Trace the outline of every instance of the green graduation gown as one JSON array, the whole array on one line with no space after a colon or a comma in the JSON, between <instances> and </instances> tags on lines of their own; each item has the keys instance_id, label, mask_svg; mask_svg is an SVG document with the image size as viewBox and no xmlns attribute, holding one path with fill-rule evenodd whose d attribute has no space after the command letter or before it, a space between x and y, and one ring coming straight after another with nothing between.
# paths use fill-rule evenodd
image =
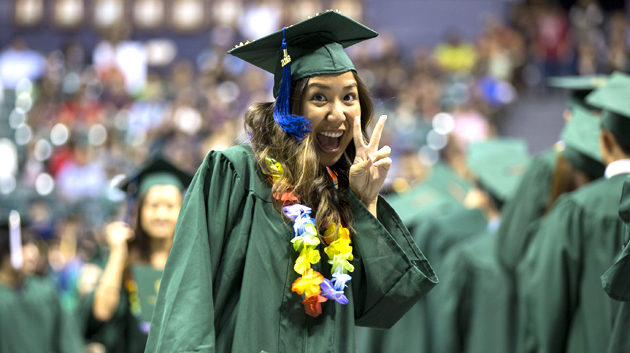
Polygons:
<instances>
[{"instance_id":1,"label":"green graduation gown","mask_svg":"<svg viewBox=\"0 0 630 353\"><path fill-rule=\"evenodd\" d=\"M73 317L65 313L61 306L60 299L54 286L45 279L34 277L28 277L22 287L16 290L0 283L0 353L30 352L55 353L83 353L83 343L79 330Z\"/></svg>"},{"instance_id":2,"label":"green graduation gown","mask_svg":"<svg viewBox=\"0 0 630 353\"><path fill-rule=\"evenodd\" d=\"M79 310L80 322L82 326L84 339L89 342L97 342L104 345L107 353L140 353L144 352L147 339L147 334L141 330L141 323L131 311L129 297L129 292L123 288L120 294L120 301L112 318L106 322L99 321L93 316L94 292L91 292L80 304Z\"/></svg>"},{"instance_id":3,"label":"green graduation gown","mask_svg":"<svg viewBox=\"0 0 630 353\"><path fill-rule=\"evenodd\" d=\"M444 304L443 298L448 290L442 283L419 301L398 323L388 330L378 330L366 328L357 328L358 340L358 352L365 353L396 352L405 353L442 352L446 339L451 339L441 333L437 323L443 320L440 307ZM479 234L487 228L487 222L482 212L478 210L459 209L450 213L422 222L413 233L417 244L421 247L437 273L448 277L450 269L444 263L445 258L461 243Z\"/></svg>"},{"instance_id":4,"label":"green graduation gown","mask_svg":"<svg viewBox=\"0 0 630 353\"><path fill-rule=\"evenodd\" d=\"M623 224L618 215L618 207L622 184L626 177L622 174L608 179L599 179L574 192L561 196L554 208L543 221L530 248L517 270L518 310L519 324L517 344L517 352L539 352L543 353L568 352L605 352L612 329L614 314L614 303L601 289L600 277L613 263L621 248Z\"/></svg>"},{"instance_id":5,"label":"green graduation gown","mask_svg":"<svg viewBox=\"0 0 630 353\"><path fill-rule=\"evenodd\" d=\"M538 155L531 161L513 198L505 204L502 210L502 221L497 233L497 249L500 263L510 272L515 271L518 263L524 255L530 240L528 230L534 222L543 216L548 204L557 156L556 147L551 147Z\"/></svg>"},{"instance_id":6,"label":"green graduation gown","mask_svg":"<svg viewBox=\"0 0 630 353\"><path fill-rule=\"evenodd\" d=\"M164 272L152 321L147 348L147 352L337 352L355 352L354 324L388 329L414 304L438 282L431 267L396 214L382 198L378 203L378 219L374 217L350 191L349 200L354 216L353 252L355 268L346 293L350 303L343 305L329 301L322 304L322 314L314 318L305 313L301 297L291 291L291 285L299 276L293 269L297 255L290 242L294 235L291 222L284 219L271 204L271 186L255 162L253 153L248 145L240 145L221 152L212 152L207 155L188 190L180 214L170 255ZM330 278L330 266L324 253L321 261L312 268Z\"/></svg>"},{"instance_id":7,"label":"green graduation gown","mask_svg":"<svg viewBox=\"0 0 630 353\"><path fill-rule=\"evenodd\" d=\"M512 319L514 315L511 306L511 287L506 271L499 265L496 253L496 233L485 231L460 245L449 253L444 262L441 280L441 302L435 306L436 325L435 330L440 341L439 352L496 353L513 352L513 331L515 327Z\"/></svg>"},{"instance_id":8,"label":"green graduation gown","mask_svg":"<svg viewBox=\"0 0 630 353\"><path fill-rule=\"evenodd\" d=\"M623 302L619 304L608 349L608 353L621 353L630 352L630 302L630 262L630 178L625 180L619 211L620 218L625 222L625 237L624 239L625 247L621 255L615 263L606 272L602 277L602 284L604 289L608 294L612 298Z\"/></svg>"}]
</instances>

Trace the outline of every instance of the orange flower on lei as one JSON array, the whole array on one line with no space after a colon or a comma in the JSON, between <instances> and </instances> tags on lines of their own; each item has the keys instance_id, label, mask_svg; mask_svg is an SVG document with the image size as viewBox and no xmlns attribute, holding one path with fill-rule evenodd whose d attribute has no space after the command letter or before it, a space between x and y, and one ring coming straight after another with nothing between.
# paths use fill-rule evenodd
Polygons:
<instances>
[{"instance_id":1,"label":"orange flower on lei","mask_svg":"<svg viewBox=\"0 0 630 353\"><path fill-rule=\"evenodd\" d=\"M322 313L321 304L322 303L327 301L328 299L318 294L318 295L310 297L308 297L304 300L302 302L305 306L305 310L307 314L313 317L316 317Z\"/></svg>"},{"instance_id":2,"label":"orange flower on lei","mask_svg":"<svg viewBox=\"0 0 630 353\"><path fill-rule=\"evenodd\" d=\"M320 285L323 281L324 277L319 272L315 271L311 268L306 269L302 277L298 278L292 285L292 290L300 295L305 293L306 298L318 295L321 291Z\"/></svg>"}]
</instances>

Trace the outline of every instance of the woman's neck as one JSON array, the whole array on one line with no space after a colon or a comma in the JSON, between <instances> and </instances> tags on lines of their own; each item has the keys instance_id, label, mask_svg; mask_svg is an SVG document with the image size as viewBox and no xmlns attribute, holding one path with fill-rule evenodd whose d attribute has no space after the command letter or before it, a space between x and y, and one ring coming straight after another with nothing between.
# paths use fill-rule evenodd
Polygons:
<instances>
[{"instance_id":1,"label":"woman's neck","mask_svg":"<svg viewBox=\"0 0 630 353\"><path fill-rule=\"evenodd\" d=\"M150 244L150 258L151 266L160 270L164 268L169 253L173 242L172 238L161 238L157 239L155 238L151 239Z\"/></svg>"}]
</instances>

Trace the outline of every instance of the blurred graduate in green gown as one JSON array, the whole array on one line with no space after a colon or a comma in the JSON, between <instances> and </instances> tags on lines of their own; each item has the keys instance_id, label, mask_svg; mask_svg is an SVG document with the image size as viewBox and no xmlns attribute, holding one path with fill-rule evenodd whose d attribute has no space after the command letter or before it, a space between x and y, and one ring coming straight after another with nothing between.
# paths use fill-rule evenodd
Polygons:
<instances>
[{"instance_id":1,"label":"blurred graduate in green gown","mask_svg":"<svg viewBox=\"0 0 630 353\"><path fill-rule=\"evenodd\" d=\"M0 352L35 352L78 353L83 352L83 343L78 326L73 317L67 314L62 308L56 288L47 279L25 275L23 268L22 244L27 235L23 233L20 217L18 211L12 211L9 217L4 216L0 221Z\"/></svg>"},{"instance_id":2,"label":"blurred graduate in green gown","mask_svg":"<svg viewBox=\"0 0 630 353\"><path fill-rule=\"evenodd\" d=\"M496 232L501 222L501 207L513 196L530 160L525 142L517 139L493 139L488 141L471 143L468 148L467 161L469 168L476 180L476 187L469 192L465 204L468 208L467 218L475 217L485 227L476 229L476 233L453 243L442 261L441 289L439 287L439 300L433 302L431 319L430 323L434 326L433 351L446 352L510 352L513 348L512 341L514 329L511 305L511 289L506 273L499 264L496 254Z\"/></svg>"},{"instance_id":3,"label":"blurred graduate in green gown","mask_svg":"<svg viewBox=\"0 0 630 353\"><path fill-rule=\"evenodd\" d=\"M625 224L625 236L623 240L625 246L622 253L617 260L606 272L602 277L602 285L607 294L614 300L621 301L617 310L612 333L607 353L622 353L630 351L630 309L630 267L630 176L625 182L623 188L619 211L619 216Z\"/></svg>"},{"instance_id":4,"label":"blurred graduate in green gown","mask_svg":"<svg viewBox=\"0 0 630 353\"><path fill-rule=\"evenodd\" d=\"M251 143L207 154L184 200L171 252L163 276L151 326L147 348L149 352L355 352L354 325L389 328L438 282L430 265L395 212L379 194L391 164L389 146L379 148L379 140L386 118L379 119L370 139L366 132L373 110L369 94L343 48L376 36L376 32L334 11L327 11L268 36L237 47L229 53L274 74L274 102L252 104L244 116Z\"/></svg>"},{"instance_id":5,"label":"blurred graduate in green gown","mask_svg":"<svg viewBox=\"0 0 630 353\"><path fill-rule=\"evenodd\" d=\"M505 206L502 211L502 221L497 234L497 249L500 262L505 269L513 273L531 241L532 229L549 210L555 201L562 193L574 190L580 185L603 176L604 166L598 146L592 147L593 142L587 141L588 145L584 146L584 141L577 140L572 144L566 142L566 125L559 142L534 157L521 181L514 197ZM596 109L585 102L585 98L592 90L605 84L606 76L573 76L551 78L548 84L552 87L571 90L571 94L564 117L568 125L572 119L572 115L577 114L584 115Z\"/></svg>"},{"instance_id":6,"label":"blurred graduate in green gown","mask_svg":"<svg viewBox=\"0 0 630 353\"><path fill-rule=\"evenodd\" d=\"M82 299L79 312L84 336L88 342L102 344L107 352L134 353L144 352L148 333L152 307L150 298L156 296L160 276L169 254L183 197L183 192L192 179L192 175L181 170L161 157L155 157L148 161L130 176L120 187L129 194L127 221L111 222L105 229L109 251L108 257L97 264L103 268L95 288Z\"/></svg>"},{"instance_id":7,"label":"blurred graduate in green gown","mask_svg":"<svg viewBox=\"0 0 630 353\"><path fill-rule=\"evenodd\" d=\"M603 110L601 121L600 140L601 152L606 165L605 176L584 186L576 191L562 196L542 222L527 253L517 269L518 320L517 352L604 352L608 346L614 315L614 304L600 288L600 277L613 263L622 245L623 224L618 215L619 201L622 185L630 170L630 104L627 98L630 93L630 79L626 74L614 73L603 87L597 89L587 96L586 102Z\"/></svg>"}]
</instances>

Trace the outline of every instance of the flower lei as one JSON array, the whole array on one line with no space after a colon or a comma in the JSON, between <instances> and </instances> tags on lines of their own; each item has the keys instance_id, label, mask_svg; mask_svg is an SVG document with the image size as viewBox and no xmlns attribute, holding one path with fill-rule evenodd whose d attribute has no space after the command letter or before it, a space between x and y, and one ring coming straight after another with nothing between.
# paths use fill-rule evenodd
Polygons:
<instances>
[{"instance_id":1,"label":"flower lei","mask_svg":"<svg viewBox=\"0 0 630 353\"><path fill-rule=\"evenodd\" d=\"M316 248L320 243L314 219L310 215L312 211L309 207L299 204L299 198L290 190L281 195L276 194L272 195L282 202L285 215L295 222L293 227L295 235L291 242L295 251L299 253L293 269L302 276L292 283L292 290L299 295L305 294L303 302L307 315L315 317L322 313L321 303L332 300L344 305L349 302L344 293L344 289L351 278L348 272L354 272L354 266L349 262L353 260L352 249L349 230L341 225L335 234L336 223L331 224L324 233L324 240L328 245L323 249L329 258L328 263L332 265L332 280L326 279L323 275L312 269L311 265L319 262L321 258L320 253ZM271 172L268 176L272 184L281 177L283 171L281 163L267 157L266 162ZM327 169L337 188L338 184L337 177L328 167Z\"/></svg>"}]
</instances>

